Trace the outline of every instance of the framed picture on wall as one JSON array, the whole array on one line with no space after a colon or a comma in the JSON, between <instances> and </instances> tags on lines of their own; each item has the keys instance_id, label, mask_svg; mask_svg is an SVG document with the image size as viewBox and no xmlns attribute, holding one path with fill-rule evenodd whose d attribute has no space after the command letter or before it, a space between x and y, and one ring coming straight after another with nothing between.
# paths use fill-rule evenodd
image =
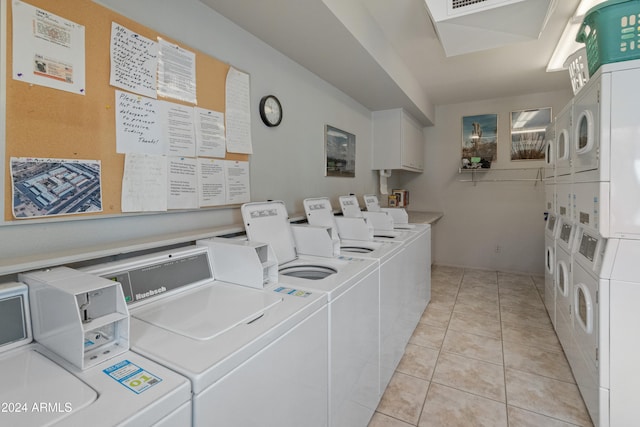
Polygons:
<instances>
[{"instance_id":1,"label":"framed picture on wall","mask_svg":"<svg viewBox=\"0 0 640 427\"><path fill-rule=\"evenodd\" d=\"M355 135L337 128L329 125L325 125L325 176L336 177L355 177L355 169L356 139Z\"/></svg>"},{"instance_id":2,"label":"framed picture on wall","mask_svg":"<svg viewBox=\"0 0 640 427\"><path fill-rule=\"evenodd\" d=\"M534 109L511 112L511 160L541 160L545 158L545 141L546 127L551 123L552 113L551 107L546 108Z\"/></svg>"},{"instance_id":3,"label":"framed picture on wall","mask_svg":"<svg viewBox=\"0 0 640 427\"><path fill-rule=\"evenodd\" d=\"M483 115L465 116L462 119L462 169L486 169L491 167L491 163L497 160L497 130L498 114L481 114Z\"/></svg>"}]
</instances>

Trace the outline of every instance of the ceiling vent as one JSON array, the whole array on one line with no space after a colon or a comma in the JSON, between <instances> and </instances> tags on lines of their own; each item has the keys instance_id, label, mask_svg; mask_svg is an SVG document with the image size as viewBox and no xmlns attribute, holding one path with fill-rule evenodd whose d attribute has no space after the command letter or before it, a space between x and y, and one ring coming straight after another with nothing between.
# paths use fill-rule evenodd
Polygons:
<instances>
[{"instance_id":1,"label":"ceiling vent","mask_svg":"<svg viewBox=\"0 0 640 427\"><path fill-rule=\"evenodd\" d=\"M538 39L555 5L557 0L424 0L441 43L447 57L485 50L520 42Z\"/></svg>"}]
</instances>

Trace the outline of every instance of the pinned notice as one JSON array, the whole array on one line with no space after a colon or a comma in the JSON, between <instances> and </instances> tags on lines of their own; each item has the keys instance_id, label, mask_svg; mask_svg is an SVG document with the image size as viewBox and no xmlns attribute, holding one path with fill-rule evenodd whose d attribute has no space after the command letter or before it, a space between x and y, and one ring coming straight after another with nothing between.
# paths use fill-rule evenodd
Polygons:
<instances>
[{"instance_id":1,"label":"pinned notice","mask_svg":"<svg viewBox=\"0 0 640 427\"><path fill-rule=\"evenodd\" d=\"M13 4L13 79L83 95L85 91L85 27L23 2L15 0Z\"/></svg>"},{"instance_id":2,"label":"pinned notice","mask_svg":"<svg viewBox=\"0 0 640 427\"><path fill-rule=\"evenodd\" d=\"M162 138L163 130L161 123L160 103L156 100L116 90L115 95L116 133L116 152L121 153L131 153L166 154L166 148Z\"/></svg>"},{"instance_id":3,"label":"pinned notice","mask_svg":"<svg viewBox=\"0 0 640 427\"><path fill-rule=\"evenodd\" d=\"M110 75L110 85L153 98L157 98L156 77L158 61L158 44L153 40L144 37L112 21L110 53L111 64Z\"/></svg>"}]
</instances>

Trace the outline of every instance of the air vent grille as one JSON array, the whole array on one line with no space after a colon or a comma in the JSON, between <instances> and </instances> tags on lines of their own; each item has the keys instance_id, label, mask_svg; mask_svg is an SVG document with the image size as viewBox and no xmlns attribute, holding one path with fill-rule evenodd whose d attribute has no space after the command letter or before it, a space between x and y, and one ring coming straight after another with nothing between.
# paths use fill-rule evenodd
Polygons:
<instances>
[{"instance_id":1,"label":"air vent grille","mask_svg":"<svg viewBox=\"0 0 640 427\"><path fill-rule=\"evenodd\" d=\"M453 10L464 7L487 2L489 0L451 0L451 7Z\"/></svg>"}]
</instances>

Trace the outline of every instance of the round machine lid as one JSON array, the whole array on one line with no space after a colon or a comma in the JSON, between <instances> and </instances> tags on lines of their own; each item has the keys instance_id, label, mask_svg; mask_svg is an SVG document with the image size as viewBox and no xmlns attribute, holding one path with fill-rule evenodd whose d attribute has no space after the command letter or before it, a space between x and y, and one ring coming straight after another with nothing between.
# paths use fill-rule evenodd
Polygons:
<instances>
[{"instance_id":1,"label":"round machine lid","mask_svg":"<svg viewBox=\"0 0 640 427\"><path fill-rule=\"evenodd\" d=\"M71 410L77 412L88 406L98 398L97 393L90 387L75 376L37 351L34 347L29 347L10 352L5 356L0 358L0 401L7 405L7 412L3 413L1 417L3 425L18 427L22 426L26 427L38 425L51 425L59 423L64 424L64 419L71 414Z\"/></svg>"},{"instance_id":2,"label":"round machine lid","mask_svg":"<svg viewBox=\"0 0 640 427\"><path fill-rule=\"evenodd\" d=\"M246 323L261 316L270 308L282 301L282 297L277 294L238 285L230 285L223 283L214 283L208 285L204 285L171 298L164 299L139 308L132 312L132 316L157 327L197 340L209 340L232 329L242 323Z\"/></svg>"},{"instance_id":3,"label":"round machine lid","mask_svg":"<svg viewBox=\"0 0 640 427\"><path fill-rule=\"evenodd\" d=\"M243 220L248 238L252 241L270 244L280 265L296 259L297 257L293 234L284 202L280 201L273 201L271 202L253 202L244 204L241 208Z\"/></svg>"}]
</instances>

